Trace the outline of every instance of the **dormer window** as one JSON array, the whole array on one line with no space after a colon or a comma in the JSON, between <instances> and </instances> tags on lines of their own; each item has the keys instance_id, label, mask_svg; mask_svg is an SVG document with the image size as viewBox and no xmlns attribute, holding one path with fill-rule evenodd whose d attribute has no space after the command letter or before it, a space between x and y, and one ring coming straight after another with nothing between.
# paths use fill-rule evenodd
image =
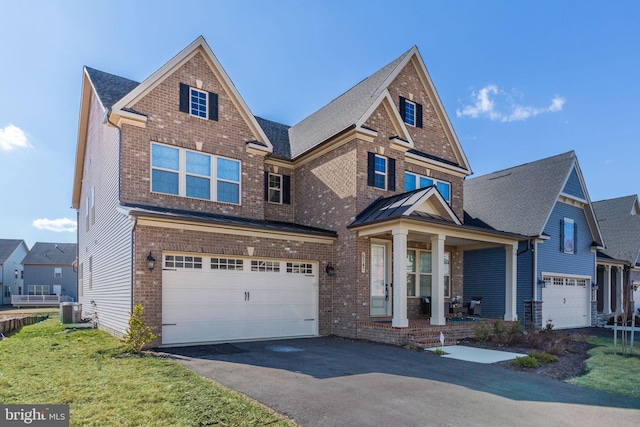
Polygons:
<instances>
[{"instance_id":1,"label":"dormer window","mask_svg":"<svg viewBox=\"0 0 640 427\"><path fill-rule=\"evenodd\" d=\"M414 127L423 128L422 111L422 105L418 103L409 100L401 96L399 101L400 107L400 114L404 122L409 125Z\"/></svg>"}]
</instances>

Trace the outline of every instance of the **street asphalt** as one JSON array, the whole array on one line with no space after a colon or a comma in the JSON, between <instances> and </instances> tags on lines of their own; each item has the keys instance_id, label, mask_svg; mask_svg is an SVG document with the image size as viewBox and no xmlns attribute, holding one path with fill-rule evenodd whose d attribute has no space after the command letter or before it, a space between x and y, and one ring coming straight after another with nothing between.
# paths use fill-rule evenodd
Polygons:
<instances>
[{"instance_id":1,"label":"street asphalt","mask_svg":"<svg viewBox=\"0 0 640 427\"><path fill-rule=\"evenodd\" d=\"M430 352L421 352L395 347L334 338L316 338L225 344L162 349L181 364L201 375L242 393L289 417L302 426L579 426L637 426L640 422L640 400L583 388L551 379L514 371L490 364L483 364L440 357Z\"/></svg>"}]
</instances>

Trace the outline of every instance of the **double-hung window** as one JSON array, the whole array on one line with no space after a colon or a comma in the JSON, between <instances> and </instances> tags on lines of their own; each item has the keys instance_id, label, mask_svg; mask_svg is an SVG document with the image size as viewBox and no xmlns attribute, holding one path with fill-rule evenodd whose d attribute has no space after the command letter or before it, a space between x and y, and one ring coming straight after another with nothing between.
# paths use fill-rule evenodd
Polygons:
<instances>
[{"instance_id":1,"label":"double-hung window","mask_svg":"<svg viewBox=\"0 0 640 427\"><path fill-rule=\"evenodd\" d=\"M268 201L271 203L282 204L282 175L275 174L269 173L268 178Z\"/></svg>"},{"instance_id":2,"label":"double-hung window","mask_svg":"<svg viewBox=\"0 0 640 427\"><path fill-rule=\"evenodd\" d=\"M55 267L54 270L54 278L62 278L62 268L60 267Z\"/></svg>"},{"instance_id":3,"label":"double-hung window","mask_svg":"<svg viewBox=\"0 0 640 427\"><path fill-rule=\"evenodd\" d=\"M407 295L412 296L431 297L432 293L432 253L429 251L421 251L410 249L407 252ZM450 297L450 269L449 265L450 259L450 255L447 251L444 255L444 297Z\"/></svg>"},{"instance_id":4,"label":"double-hung window","mask_svg":"<svg viewBox=\"0 0 640 427\"><path fill-rule=\"evenodd\" d=\"M208 120L218 121L218 97L217 93L209 92L196 88L180 82L179 89L179 110L192 116Z\"/></svg>"},{"instance_id":5,"label":"double-hung window","mask_svg":"<svg viewBox=\"0 0 640 427\"><path fill-rule=\"evenodd\" d=\"M151 191L155 192L236 204L240 204L240 175L241 165L239 161L174 147L171 147L156 143L152 143L151 150Z\"/></svg>"},{"instance_id":6,"label":"double-hung window","mask_svg":"<svg viewBox=\"0 0 640 427\"><path fill-rule=\"evenodd\" d=\"M386 189L387 173L387 158L377 155L375 157L374 170L375 176L374 183L374 187L381 189Z\"/></svg>"},{"instance_id":7,"label":"double-hung window","mask_svg":"<svg viewBox=\"0 0 640 427\"><path fill-rule=\"evenodd\" d=\"M438 190L446 201L450 203L450 183L443 181L423 176L409 172L405 172L405 191L409 191L430 186L435 185Z\"/></svg>"},{"instance_id":8,"label":"double-hung window","mask_svg":"<svg viewBox=\"0 0 640 427\"><path fill-rule=\"evenodd\" d=\"M404 122L408 125L419 128L423 128L423 122L422 117L423 113L422 109L422 105L416 102L407 99L401 96L399 101L400 107L400 114Z\"/></svg>"}]
</instances>

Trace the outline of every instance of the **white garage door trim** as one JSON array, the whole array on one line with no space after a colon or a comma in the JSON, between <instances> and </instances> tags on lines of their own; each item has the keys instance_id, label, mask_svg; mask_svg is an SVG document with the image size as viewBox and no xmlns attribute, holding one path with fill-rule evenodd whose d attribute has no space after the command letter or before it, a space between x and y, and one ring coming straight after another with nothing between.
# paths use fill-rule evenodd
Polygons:
<instances>
[{"instance_id":1,"label":"white garage door trim","mask_svg":"<svg viewBox=\"0 0 640 427\"><path fill-rule=\"evenodd\" d=\"M590 326L590 322L591 277L587 276L570 275L566 275L554 273L543 273L544 288L542 290L542 318L544 328L549 320L555 329L561 329Z\"/></svg>"},{"instance_id":2,"label":"white garage door trim","mask_svg":"<svg viewBox=\"0 0 640 427\"><path fill-rule=\"evenodd\" d=\"M165 253L163 257L162 288L162 346L284 338L318 336L318 263L313 261L240 257L224 255Z\"/></svg>"}]
</instances>

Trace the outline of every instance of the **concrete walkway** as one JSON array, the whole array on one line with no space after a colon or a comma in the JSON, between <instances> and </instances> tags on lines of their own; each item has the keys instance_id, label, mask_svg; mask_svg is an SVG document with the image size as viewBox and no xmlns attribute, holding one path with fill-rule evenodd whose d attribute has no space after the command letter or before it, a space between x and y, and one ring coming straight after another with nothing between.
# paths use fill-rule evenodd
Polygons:
<instances>
[{"instance_id":1,"label":"concrete walkway","mask_svg":"<svg viewBox=\"0 0 640 427\"><path fill-rule=\"evenodd\" d=\"M302 426L454 426L463 425L486 426L617 426L637 426L640 418L640 400L583 388L547 378L505 369L496 365L474 363L396 347L323 337L316 338L172 348L162 350L183 365L206 377L244 394L293 419Z\"/></svg>"},{"instance_id":2,"label":"concrete walkway","mask_svg":"<svg viewBox=\"0 0 640 427\"><path fill-rule=\"evenodd\" d=\"M447 353L440 356L442 357L477 363L488 364L517 359L515 358L525 356L526 354L492 350L459 345L454 345L452 346L436 347L425 349L428 351L435 351L439 349Z\"/></svg>"}]
</instances>

